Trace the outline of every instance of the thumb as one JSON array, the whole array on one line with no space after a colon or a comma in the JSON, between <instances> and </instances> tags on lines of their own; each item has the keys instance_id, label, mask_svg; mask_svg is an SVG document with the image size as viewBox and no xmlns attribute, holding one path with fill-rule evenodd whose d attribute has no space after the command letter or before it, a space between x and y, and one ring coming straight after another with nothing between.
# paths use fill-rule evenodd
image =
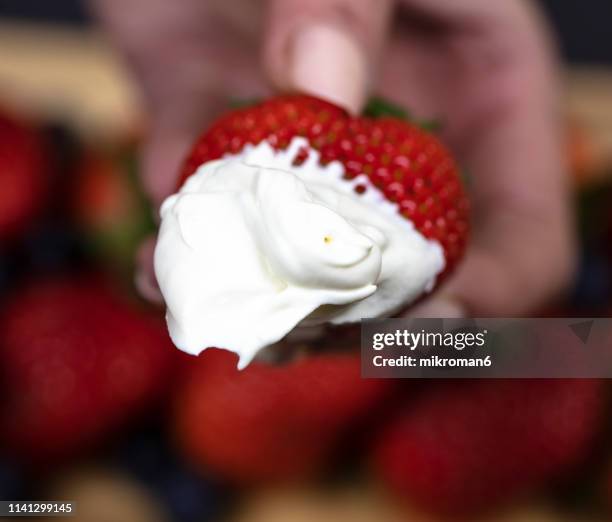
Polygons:
<instances>
[{"instance_id":1,"label":"thumb","mask_svg":"<svg viewBox=\"0 0 612 522\"><path fill-rule=\"evenodd\" d=\"M392 0L289 0L270 0L266 20L263 53L264 66L273 84L284 90L297 90L329 100L353 112L359 112L365 102L376 59L383 44L391 12Z\"/></svg>"}]
</instances>

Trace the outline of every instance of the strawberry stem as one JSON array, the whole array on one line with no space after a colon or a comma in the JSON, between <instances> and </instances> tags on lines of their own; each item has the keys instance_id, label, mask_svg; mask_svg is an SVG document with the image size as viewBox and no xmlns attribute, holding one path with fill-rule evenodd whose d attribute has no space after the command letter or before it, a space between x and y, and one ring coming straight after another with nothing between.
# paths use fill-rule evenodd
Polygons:
<instances>
[{"instance_id":1,"label":"strawberry stem","mask_svg":"<svg viewBox=\"0 0 612 522\"><path fill-rule=\"evenodd\" d=\"M390 116L405 120L411 120L412 118L410 112L399 106L379 96L374 96L369 99L363 112L363 116L374 118L378 118L386 116Z\"/></svg>"},{"instance_id":2,"label":"strawberry stem","mask_svg":"<svg viewBox=\"0 0 612 522\"><path fill-rule=\"evenodd\" d=\"M437 133L442 129L443 125L441 119L419 119L413 116L411 112L396 104L378 96L374 96L369 99L363 112L363 116L372 118L393 117L408 121L425 131L432 133Z\"/></svg>"}]
</instances>

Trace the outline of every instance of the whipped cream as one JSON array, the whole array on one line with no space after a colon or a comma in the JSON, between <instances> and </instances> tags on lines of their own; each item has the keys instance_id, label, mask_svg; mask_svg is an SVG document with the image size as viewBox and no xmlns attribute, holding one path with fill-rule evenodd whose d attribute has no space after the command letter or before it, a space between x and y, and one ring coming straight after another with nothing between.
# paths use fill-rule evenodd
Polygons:
<instances>
[{"instance_id":1,"label":"whipped cream","mask_svg":"<svg viewBox=\"0 0 612 522\"><path fill-rule=\"evenodd\" d=\"M205 163L187 180L178 192L166 199L161 208L161 224L155 252L155 273L167 306L167 321L171 338L178 348L192 354L198 354L209 346L227 349L239 354L239 368L244 368L261 349L280 340L298 325L355 322L363 318L389 315L431 289L445 264L443 250L439 244L422 236L363 174L352 180L343 179L344 167L337 161L321 167L318 153L302 138L294 138L286 151L276 151L265 141L256 146L247 145L240 154ZM308 152L308 158L301 166L292 165L300 149ZM366 191L358 195L356 187Z\"/></svg>"}]
</instances>

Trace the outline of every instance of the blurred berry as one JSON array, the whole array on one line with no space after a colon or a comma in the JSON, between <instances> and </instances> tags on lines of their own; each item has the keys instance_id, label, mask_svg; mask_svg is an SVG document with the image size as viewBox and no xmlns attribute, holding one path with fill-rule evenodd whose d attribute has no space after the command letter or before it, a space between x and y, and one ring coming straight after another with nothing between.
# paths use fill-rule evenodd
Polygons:
<instances>
[{"instance_id":1,"label":"blurred berry","mask_svg":"<svg viewBox=\"0 0 612 522\"><path fill-rule=\"evenodd\" d=\"M141 431L126 442L118 453L120 465L130 474L147 486L152 492L166 507L175 522L202 522L211 520L222 512L229 497L229 490L211 479L205 478L189 469L171 450L163 436L163 431L160 427Z\"/></svg>"},{"instance_id":2,"label":"blurred berry","mask_svg":"<svg viewBox=\"0 0 612 522\"><path fill-rule=\"evenodd\" d=\"M88 150L84 155L78 167L72 194L71 210L74 223L82 232L95 253L102 256L107 262L117 268L131 272L137 247L144 238L155 230L148 202L140 187L137 175L137 167L134 150L108 152Z\"/></svg>"},{"instance_id":3,"label":"blurred berry","mask_svg":"<svg viewBox=\"0 0 612 522\"><path fill-rule=\"evenodd\" d=\"M171 464L172 460L168 447L163 438L162 430L162 426L140 426L136 432L131 434L123 441L116 454L119 465L131 475L135 477L140 481L149 482L162 473Z\"/></svg>"},{"instance_id":4,"label":"blurred berry","mask_svg":"<svg viewBox=\"0 0 612 522\"><path fill-rule=\"evenodd\" d=\"M576 466L589 454L590 446L601 425L605 397L602 383L595 380L486 380L480 381L458 381L437 383L405 408L383 429L374 450L374 467L382 481L401 498L426 511L451 516L473 516L505 506L519 498L537 491Z\"/></svg>"},{"instance_id":5,"label":"blurred berry","mask_svg":"<svg viewBox=\"0 0 612 522\"><path fill-rule=\"evenodd\" d=\"M578 273L573 291L571 300L572 308L581 311L595 313L603 311L612 301L612 262L599 253L591 251L584 251L581 256Z\"/></svg>"},{"instance_id":6,"label":"blurred berry","mask_svg":"<svg viewBox=\"0 0 612 522\"><path fill-rule=\"evenodd\" d=\"M391 380L360 379L360 357L355 354L320 354L278 366L253 361L245 370L236 370L236 355L220 350L208 350L195 360L176 395L175 431L180 448L188 460L200 469L213 471L229 481L242 484L281 483L309 478L329 469L344 438L387 397L394 384Z\"/></svg>"},{"instance_id":7,"label":"blurred berry","mask_svg":"<svg viewBox=\"0 0 612 522\"><path fill-rule=\"evenodd\" d=\"M24 475L18 467L6 461L0 461L0 500L16 500L25 499L24 495L26 492L26 483Z\"/></svg>"},{"instance_id":8,"label":"blurred berry","mask_svg":"<svg viewBox=\"0 0 612 522\"><path fill-rule=\"evenodd\" d=\"M605 153L600 144L597 143L591 131L579 122L574 120L567 123L567 144L566 149L568 162L575 186L583 188L598 181L604 169L605 161Z\"/></svg>"},{"instance_id":9,"label":"blurred berry","mask_svg":"<svg viewBox=\"0 0 612 522\"><path fill-rule=\"evenodd\" d=\"M221 487L184 468L169 468L167 472L159 477L156 486L156 492L158 496L165 504L173 516L173 520L177 522L198 522L212 520L222 511L227 499L227 494Z\"/></svg>"},{"instance_id":10,"label":"blurred berry","mask_svg":"<svg viewBox=\"0 0 612 522\"><path fill-rule=\"evenodd\" d=\"M24 245L27 267L35 272L42 272L78 267L82 265L87 257L82 239L75 230L65 223L57 222L46 222L32 229L24 239Z\"/></svg>"},{"instance_id":11,"label":"blurred berry","mask_svg":"<svg viewBox=\"0 0 612 522\"><path fill-rule=\"evenodd\" d=\"M55 462L90 448L132 420L135 416L154 404L168 388L174 372L174 352L161 317L138 308L99 275L47 279L36 279L15 291L8 299L0 315L0 366L5 397L0 406L0 449L26 462L42 463Z\"/></svg>"},{"instance_id":12,"label":"blurred berry","mask_svg":"<svg viewBox=\"0 0 612 522\"><path fill-rule=\"evenodd\" d=\"M47 194L49 171L49 160L42 135L36 130L24 123L2 112L0 116L0 187L0 243L12 239L21 234L40 211Z\"/></svg>"}]
</instances>

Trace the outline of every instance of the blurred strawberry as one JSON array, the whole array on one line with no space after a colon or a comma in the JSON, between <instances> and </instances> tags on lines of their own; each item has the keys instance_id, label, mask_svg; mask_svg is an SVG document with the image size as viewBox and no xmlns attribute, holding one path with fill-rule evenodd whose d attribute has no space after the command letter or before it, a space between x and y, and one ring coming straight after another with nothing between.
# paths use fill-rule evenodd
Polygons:
<instances>
[{"instance_id":1,"label":"blurred strawberry","mask_svg":"<svg viewBox=\"0 0 612 522\"><path fill-rule=\"evenodd\" d=\"M590 178L594 176L598 169L592 137L585 127L572 120L567 126L567 141L566 146L569 165L576 185L581 186L588 183Z\"/></svg>"},{"instance_id":2,"label":"blurred strawberry","mask_svg":"<svg viewBox=\"0 0 612 522\"><path fill-rule=\"evenodd\" d=\"M567 161L570 168L574 184L579 189L584 189L604 182L609 175L610 167L610 160L606 140L602 138L601 130L591 123L583 121L575 117L568 120L566 127L566 141Z\"/></svg>"},{"instance_id":3,"label":"blurred strawberry","mask_svg":"<svg viewBox=\"0 0 612 522\"><path fill-rule=\"evenodd\" d=\"M396 492L426 510L447 515L471 515L494 508L545 484L580 461L585 455L596 431L603 403L603 387L598 380L507 380L503 381L461 381L441 383L419 398L384 429L374 450L375 467L382 480Z\"/></svg>"},{"instance_id":4,"label":"blurred strawberry","mask_svg":"<svg viewBox=\"0 0 612 522\"><path fill-rule=\"evenodd\" d=\"M324 469L342 435L384 398L392 383L388 381L360 379L360 361L358 355L317 355L282 366L273 366L255 362L243 371L236 370L236 358L228 352L207 349L195 362L193 370L177 397L176 429L179 443L189 461L234 482L244 483L275 482L305 478Z\"/></svg>"},{"instance_id":5,"label":"blurred strawberry","mask_svg":"<svg viewBox=\"0 0 612 522\"><path fill-rule=\"evenodd\" d=\"M0 435L3 449L27 461L45 461L67 456L88 448L152 403L164 390L169 383L174 353L161 320L135 308L100 278L90 276L32 282L8 301L0 317L0 364L4 373L1 381L6 395L0 410Z\"/></svg>"},{"instance_id":6,"label":"blurred strawberry","mask_svg":"<svg viewBox=\"0 0 612 522\"><path fill-rule=\"evenodd\" d=\"M0 184L2 188L0 192L0 241L11 239L20 234L40 209L46 192L49 163L42 137L37 131L23 123L4 113L0 113Z\"/></svg>"},{"instance_id":7,"label":"blurred strawberry","mask_svg":"<svg viewBox=\"0 0 612 522\"><path fill-rule=\"evenodd\" d=\"M73 197L73 216L79 228L84 231L97 251L119 266L131 266L136 248L140 242L153 228L149 207L136 179L134 154L130 150L105 153L90 150L84 156L78 169Z\"/></svg>"}]
</instances>

